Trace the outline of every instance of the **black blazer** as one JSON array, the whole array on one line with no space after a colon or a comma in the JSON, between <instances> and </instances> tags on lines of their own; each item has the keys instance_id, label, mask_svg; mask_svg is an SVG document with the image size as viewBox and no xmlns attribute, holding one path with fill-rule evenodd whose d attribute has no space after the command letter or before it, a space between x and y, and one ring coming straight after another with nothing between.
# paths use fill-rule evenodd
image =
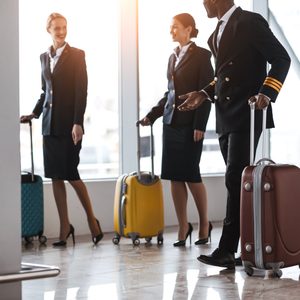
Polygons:
<instances>
[{"instance_id":1,"label":"black blazer","mask_svg":"<svg viewBox=\"0 0 300 300\"><path fill-rule=\"evenodd\" d=\"M147 115L152 124L159 117L163 116L163 124L180 125L191 125L195 129L205 131L211 107L210 101L206 101L202 106L193 111L182 112L176 108L185 101L178 99L178 96L196 90L200 90L208 84L213 78L213 70L210 59L211 59L211 53L207 50L198 46L194 43L192 43L178 65L174 68L176 58L174 52L169 59L167 72L168 86L168 91L165 93L163 98L151 110Z\"/></svg>"},{"instance_id":2,"label":"black blazer","mask_svg":"<svg viewBox=\"0 0 300 300\"><path fill-rule=\"evenodd\" d=\"M70 135L74 124L80 124L83 128L83 122L86 105L87 93L87 74L84 51L70 46L67 44L54 69L52 75L50 69L50 60L48 51L40 55L42 74L42 88L43 92L36 104L33 112L38 118L43 112L42 129L42 135Z\"/></svg>"},{"instance_id":3,"label":"black blazer","mask_svg":"<svg viewBox=\"0 0 300 300\"><path fill-rule=\"evenodd\" d=\"M216 130L218 133L239 132L248 131L250 126L250 111L248 103L249 98L259 93L262 93L269 97L274 103L288 72L290 64L290 58L286 51L271 31L267 22L262 16L256 13L245 11L238 7L231 16L225 28L220 41L218 53L214 53L212 43L213 33L209 38L208 43L215 57L215 79L204 89L215 103L216 107ZM269 105L268 111L267 128L274 127L271 104ZM256 126L261 126L261 112L256 111ZM267 73L267 63L271 65Z\"/></svg>"}]
</instances>

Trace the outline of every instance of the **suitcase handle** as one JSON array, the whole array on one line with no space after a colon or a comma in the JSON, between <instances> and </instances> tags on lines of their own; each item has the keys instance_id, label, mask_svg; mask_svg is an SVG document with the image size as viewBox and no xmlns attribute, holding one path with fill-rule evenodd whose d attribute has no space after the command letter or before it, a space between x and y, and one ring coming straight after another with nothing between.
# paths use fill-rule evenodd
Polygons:
<instances>
[{"instance_id":1,"label":"suitcase handle","mask_svg":"<svg viewBox=\"0 0 300 300\"><path fill-rule=\"evenodd\" d=\"M121 217L120 215L121 223L121 228L125 228L126 226L126 216L125 211L126 197L123 195L121 199Z\"/></svg>"},{"instance_id":2,"label":"suitcase handle","mask_svg":"<svg viewBox=\"0 0 300 300\"><path fill-rule=\"evenodd\" d=\"M255 118L255 102L253 102L249 101L250 111L250 165L254 165L254 136ZM262 153L263 158L267 157L266 150L266 127L267 111L267 107L263 108L262 130ZM263 159L259 161L267 161L268 159Z\"/></svg>"},{"instance_id":3,"label":"suitcase handle","mask_svg":"<svg viewBox=\"0 0 300 300\"><path fill-rule=\"evenodd\" d=\"M140 126L141 122L139 121L136 122L137 132L137 166L138 170L137 171L138 179L140 182L141 178L140 161L141 152L140 139ZM153 181L155 177L154 172L154 151L153 140L154 142L153 133L153 124L150 124L150 147L151 165L151 178Z\"/></svg>"},{"instance_id":4,"label":"suitcase handle","mask_svg":"<svg viewBox=\"0 0 300 300\"><path fill-rule=\"evenodd\" d=\"M27 120L29 121L25 123L28 123L29 127L30 137L30 144L31 160L31 179L33 183L34 181L34 168L33 151L33 146L32 129L32 122L31 120Z\"/></svg>"},{"instance_id":5,"label":"suitcase handle","mask_svg":"<svg viewBox=\"0 0 300 300\"><path fill-rule=\"evenodd\" d=\"M271 164L277 164L272 160L267 158L263 158L259 160L258 160L256 164L257 165L264 164L264 162L269 162Z\"/></svg>"}]
</instances>

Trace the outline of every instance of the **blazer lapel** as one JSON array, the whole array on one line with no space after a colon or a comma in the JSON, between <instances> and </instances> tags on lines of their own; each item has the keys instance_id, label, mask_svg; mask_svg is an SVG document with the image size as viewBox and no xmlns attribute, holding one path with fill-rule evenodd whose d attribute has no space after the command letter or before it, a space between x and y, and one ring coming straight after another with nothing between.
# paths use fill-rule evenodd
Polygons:
<instances>
[{"instance_id":1,"label":"blazer lapel","mask_svg":"<svg viewBox=\"0 0 300 300\"><path fill-rule=\"evenodd\" d=\"M214 31L209 38L207 43L208 43L210 49L213 54L214 57L218 56L217 55L213 46L213 42L211 41L213 41Z\"/></svg>"},{"instance_id":2,"label":"blazer lapel","mask_svg":"<svg viewBox=\"0 0 300 300\"><path fill-rule=\"evenodd\" d=\"M220 40L219 45L219 50L216 54L216 68L217 70L224 61L228 52L232 52L232 50L238 45L233 45L233 42L236 32L237 25L239 17L242 12L242 10L239 6L234 12L228 21L225 28Z\"/></svg>"},{"instance_id":3,"label":"blazer lapel","mask_svg":"<svg viewBox=\"0 0 300 300\"><path fill-rule=\"evenodd\" d=\"M70 51L71 47L67 44L64 49L54 68L53 72L53 76L56 72L58 72L61 67L64 63L67 58L68 58Z\"/></svg>"},{"instance_id":4,"label":"blazer lapel","mask_svg":"<svg viewBox=\"0 0 300 300\"><path fill-rule=\"evenodd\" d=\"M172 54L170 58L169 71L170 69L171 76L174 72L175 68L176 57L175 54Z\"/></svg>"},{"instance_id":5,"label":"blazer lapel","mask_svg":"<svg viewBox=\"0 0 300 300\"><path fill-rule=\"evenodd\" d=\"M175 68L175 72L176 71L182 67L187 62L191 56L195 47L195 43L192 43L188 48L186 52L178 64Z\"/></svg>"},{"instance_id":6,"label":"blazer lapel","mask_svg":"<svg viewBox=\"0 0 300 300\"><path fill-rule=\"evenodd\" d=\"M42 67L44 75L46 79L51 80L51 76L50 63L49 53L47 52L42 55Z\"/></svg>"}]
</instances>

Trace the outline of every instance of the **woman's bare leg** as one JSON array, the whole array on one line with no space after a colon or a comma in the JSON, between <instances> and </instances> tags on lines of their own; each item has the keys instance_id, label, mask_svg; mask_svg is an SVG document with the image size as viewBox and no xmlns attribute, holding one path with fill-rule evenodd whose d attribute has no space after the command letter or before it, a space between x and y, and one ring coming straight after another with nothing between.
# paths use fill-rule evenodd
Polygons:
<instances>
[{"instance_id":1,"label":"woman's bare leg","mask_svg":"<svg viewBox=\"0 0 300 300\"><path fill-rule=\"evenodd\" d=\"M207 196L206 189L203 183L195 183L187 182L188 186L194 199L194 201L196 205L199 217L199 230L198 237L199 239L206 238L208 237L209 225L207 209Z\"/></svg>"},{"instance_id":2,"label":"woman's bare leg","mask_svg":"<svg viewBox=\"0 0 300 300\"><path fill-rule=\"evenodd\" d=\"M52 179L52 188L58 212L60 223L60 230L59 239L65 241L70 229L70 223L68 213L67 201L65 184L63 180L60 180Z\"/></svg>"},{"instance_id":3,"label":"woman's bare leg","mask_svg":"<svg viewBox=\"0 0 300 300\"><path fill-rule=\"evenodd\" d=\"M171 192L176 213L179 225L178 240L184 240L189 229L188 225L187 214L187 189L185 183L186 182L175 181L171 181Z\"/></svg>"},{"instance_id":4,"label":"woman's bare leg","mask_svg":"<svg viewBox=\"0 0 300 300\"><path fill-rule=\"evenodd\" d=\"M93 210L91 202L86 186L83 182L82 180L76 180L72 181L68 181L74 189L86 213L90 230L92 234L92 236L96 236L100 234L101 233L101 229L99 230Z\"/></svg>"}]
</instances>

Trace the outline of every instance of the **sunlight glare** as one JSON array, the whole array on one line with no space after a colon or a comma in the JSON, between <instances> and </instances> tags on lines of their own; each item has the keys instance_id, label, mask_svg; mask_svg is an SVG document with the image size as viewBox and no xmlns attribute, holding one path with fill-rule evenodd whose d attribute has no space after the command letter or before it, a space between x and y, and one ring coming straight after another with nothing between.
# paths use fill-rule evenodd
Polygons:
<instances>
[{"instance_id":1,"label":"sunlight glare","mask_svg":"<svg viewBox=\"0 0 300 300\"><path fill-rule=\"evenodd\" d=\"M208 288L207 291L207 298L205 299L210 300L221 300L221 298L219 294L216 290L212 288Z\"/></svg>"},{"instance_id":2,"label":"sunlight glare","mask_svg":"<svg viewBox=\"0 0 300 300\"><path fill-rule=\"evenodd\" d=\"M187 275L188 293L188 298L186 299L192 299L192 297L194 293L195 288L198 280L199 270L194 269L190 269L188 270L187 271Z\"/></svg>"},{"instance_id":3,"label":"sunlight glare","mask_svg":"<svg viewBox=\"0 0 300 300\"><path fill-rule=\"evenodd\" d=\"M116 283L111 283L109 284L105 284L90 286L88 290L88 300L99 300L100 298L103 299L118 300L118 296Z\"/></svg>"},{"instance_id":4,"label":"sunlight glare","mask_svg":"<svg viewBox=\"0 0 300 300\"><path fill-rule=\"evenodd\" d=\"M72 288L68 288L67 291L67 296L66 300L72 300L76 299L78 291L79 291L79 287L76 287Z\"/></svg>"},{"instance_id":5,"label":"sunlight glare","mask_svg":"<svg viewBox=\"0 0 300 300\"><path fill-rule=\"evenodd\" d=\"M48 291L44 293L44 300L54 300L55 298L55 291Z\"/></svg>"},{"instance_id":6,"label":"sunlight glare","mask_svg":"<svg viewBox=\"0 0 300 300\"><path fill-rule=\"evenodd\" d=\"M176 283L177 273L170 273L168 274L164 274L163 291L163 296L162 300L169 300L173 299L173 296L175 288Z\"/></svg>"}]
</instances>

